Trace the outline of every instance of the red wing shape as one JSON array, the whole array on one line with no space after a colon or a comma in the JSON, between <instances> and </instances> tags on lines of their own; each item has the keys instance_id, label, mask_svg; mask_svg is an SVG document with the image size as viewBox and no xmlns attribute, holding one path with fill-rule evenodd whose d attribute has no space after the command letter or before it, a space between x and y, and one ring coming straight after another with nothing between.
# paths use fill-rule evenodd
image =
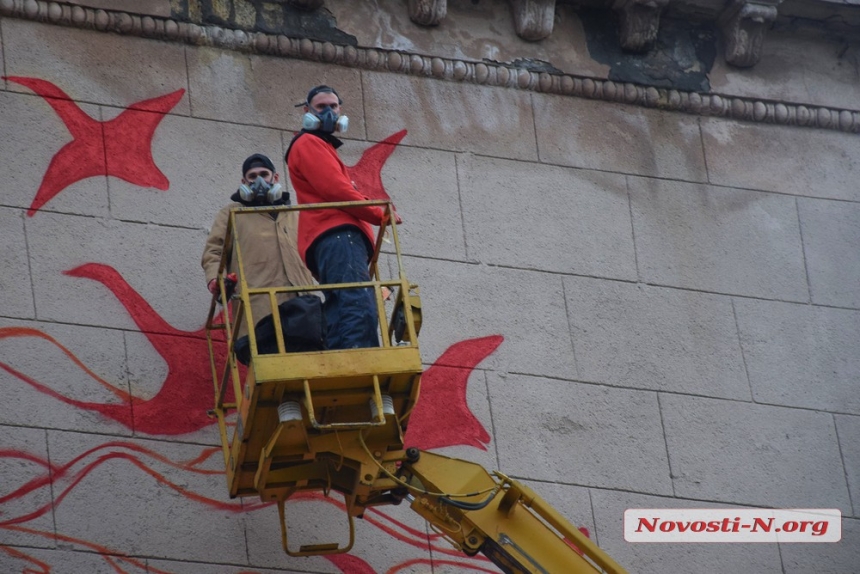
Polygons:
<instances>
[{"instance_id":1,"label":"red wing shape","mask_svg":"<svg viewBox=\"0 0 860 574\"><path fill-rule=\"evenodd\" d=\"M456 445L468 445L485 450L490 438L488 432L469 409L466 398L468 379L475 367L495 350L505 340L501 335L461 341L449 347L423 375L421 381L421 392L419 400L410 416L405 441L407 446L425 450Z\"/></svg>"},{"instance_id":2,"label":"red wing shape","mask_svg":"<svg viewBox=\"0 0 860 574\"><path fill-rule=\"evenodd\" d=\"M85 402L56 392L47 385L0 361L0 368L42 393L83 410L94 411L137 432L153 435L171 436L195 432L216 422L206 414L212 403L212 383L207 344L203 329L195 331L182 331L170 326L111 266L89 263L68 271L67 275L95 280L106 286L124 306L148 340L167 364L168 373L156 395L150 399L144 400L113 389L120 401L116 403ZM6 327L0 329L0 339L11 337L40 337L57 346L77 366L104 385L110 386L90 371L67 349L47 335L32 329ZM218 352L226 353L225 344L216 345Z\"/></svg>"},{"instance_id":3,"label":"red wing shape","mask_svg":"<svg viewBox=\"0 0 860 574\"><path fill-rule=\"evenodd\" d=\"M3 78L29 88L44 99L54 110L67 127L73 139L59 150L52 159L27 214L31 216L70 185L87 178L101 175L117 177L136 185L164 190L168 189L169 181L154 163L151 150L154 133L161 120L178 102L184 93L184 89L134 104L112 120L103 123L90 117L60 89L52 83L36 78L11 76Z\"/></svg>"},{"instance_id":4,"label":"red wing shape","mask_svg":"<svg viewBox=\"0 0 860 574\"><path fill-rule=\"evenodd\" d=\"M90 263L65 272L67 275L95 280L107 287L122 304L155 349L167 363L168 374L159 391L151 400L134 399L134 429L138 432L156 435L177 435L193 432L216 422L206 414L212 403L212 384L207 343L204 329L193 331L181 331L168 324L123 278L117 271L106 265ZM221 344L219 352L226 352L225 345Z\"/></svg>"},{"instance_id":5,"label":"red wing shape","mask_svg":"<svg viewBox=\"0 0 860 574\"><path fill-rule=\"evenodd\" d=\"M348 168L351 177L355 183L358 191L370 199L390 200L390 197L384 188L381 177L381 172L386 162L397 146L407 134L407 130L404 129L388 137L365 151L359 161L353 166Z\"/></svg>"}]
</instances>

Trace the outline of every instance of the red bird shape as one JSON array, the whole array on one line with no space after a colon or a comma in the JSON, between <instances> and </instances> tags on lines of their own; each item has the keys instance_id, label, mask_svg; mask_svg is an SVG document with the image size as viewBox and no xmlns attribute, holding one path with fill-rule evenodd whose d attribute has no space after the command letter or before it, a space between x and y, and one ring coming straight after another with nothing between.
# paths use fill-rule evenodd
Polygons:
<instances>
[{"instance_id":1,"label":"red bird shape","mask_svg":"<svg viewBox=\"0 0 860 574\"><path fill-rule=\"evenodd\" d=\"M193 432L215 423L207 414L212 405L212 383L208 351L204 329L191 332L175 329L160 317L150 305L112 268L103 264L88 263L65 272L69 276L93 279L105 285L123 305L142 332L167 364L168 374L158 393L150 399L144 400L112 387L120 402L111 404L86 402L62 395L0 361L0 367L44 393L66 403L82 409L97 412L137 432L155 435L179 435ZM0 336L38 336L54 341L50 337L32 329L6 328ZM216 344L217 353L226 353L225 344ZM76 359L71 359L84 369Z\"/></svg>"},{"instance_id":2,"label":"red bird shape","mask_svg":"<svg viewBox=\"0 0 860 574\"><path fill-rule=\"evenodd\" d=\"M505 339L500 335L461 341L448 348L422 376L420 397L409 419L405 440L406 445L424 450L456 445L468 445L484 450L491 439L487 431L470 410L467 403L466 392L469 377L475 367L495 350Z\"/></svg>"},{"instance_id":3,"label":"red bird shape","mask_svg":"<svg viewBox=\"0 0 860 574\"><path fill-rule=\"evenodd\" d=\"M88 263L65 272L69 276L93 279L105 285L123 305L138 327L167 364L168 374L159 392L149 400L132 399L134 413L133 428L138 432L156 435L177 435L196 431L216 422L206 414L212 403L212 380L204 328L191 332L176 329L166 322L122 277L117 271L107 265ZM130 426L132 421L123 421L122 417L127 415L128 409L117 411L109 408L113 405L100 405L96 410L107 416ZM227 352L222 344L221 353Z\"/></svg>"},{"instance_id":4,"label":"red bird shape","mask_svg":"<svg viewBox=\"0 0 860 574\"><path fill-rule=\"evenodd\" d=\"M348 168L351 177L360 193L373 200L390 200L390 195L385 191L381 178L381 172L386 162L396 147L408 133L405 129L391 135L384 140L367 149L357 163L353 166Z\"/></svg>"},{"instance_id":5,"label":"red bird shape","mask_svg":"<svg viewBox=\"0 0 860 574\"><path fill-rule=\"evenodd\" d=\"M73 139L59 150L52 159L27 214L31 216L68 186L87 178L97 176L114 176L135 185L165 190L169 189L169 179L155 166L151 149L154 132L166 113L178 103L186 90L182 89L165 95L133 104L114 119L103 122L91 118L64 92L52 83L36 78L10 76L3 79L26 86L43 98L55 111L67 127Z\"/></svg>"}]
</instances>

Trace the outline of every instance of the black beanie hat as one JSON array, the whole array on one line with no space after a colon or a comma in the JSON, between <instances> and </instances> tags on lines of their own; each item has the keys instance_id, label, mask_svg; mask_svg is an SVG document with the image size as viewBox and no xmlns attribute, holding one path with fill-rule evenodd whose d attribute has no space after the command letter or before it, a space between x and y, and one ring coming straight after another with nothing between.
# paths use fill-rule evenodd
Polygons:
<instances>
[{"instance_id":1,"label":"black beanie hat","mask_svg":"<svg viewBox=\"0 0 860 574\"><path fill-rule=\"evenodd\" d=\"M276 171L273 162L266 156L259 153L255 153L247 158L242 165L242 177L244 178L245 174L251 169L255 167L263 167L274 173Z\"/></svg>"}]
</instances>

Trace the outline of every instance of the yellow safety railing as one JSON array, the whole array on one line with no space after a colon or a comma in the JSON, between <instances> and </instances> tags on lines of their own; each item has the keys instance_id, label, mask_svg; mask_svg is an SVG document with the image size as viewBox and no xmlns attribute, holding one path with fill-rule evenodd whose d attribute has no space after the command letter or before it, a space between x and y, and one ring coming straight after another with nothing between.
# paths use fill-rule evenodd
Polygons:
<instances>
[{"instance_id":1,"label":"yellow safety railing","mask_svg":"<svg viewBox=\"0 0 860 574\"><path fill-rule=\"evenodd\" d=\"M277 354L266 354L266 357L286 356L289 351L283 337L283 327L278 309L278 296L282 294L320 292L342 289L373 288L382 349L389 348L398 343L392 339L399 338L400 344L416 345L421 324L420 303L417 286L408 282L404 271L401 248L392 203L382 200L248 208L236 207L230 212L217 279L221 294L227 293L226 279L230 268L235 268L238 278L234 299L235 305L225 301L219 306L219 296L212 296L206 323L206 329L215 394L215 404L212 413L217 417L227 468L231 468L226 416L232 411L242 411L243 403L250 395L249 388L243 386L238 361L234 350L242 324L247 332L251 361L260 355L254 326L263 317L255 317L251 306L251 297L266 297L274 326ZM374 251L369 262L370 281L343 284L276 286L250 286L245 275L240 242L236 240L237 218L252 214L344 208L382 206L386 216L375 237ZM380 273L379 260L384 244L389 234L397 267L396 278L383 279ZM392 317L386 317L384 288L394 293ZM218 364L215 346L226 343L227 350L223 364ZM313 403L310 390L306 383L306 399L313 424ZM377 413L381 412L381 399L377 384L373 394L378 407ZM368 425L382 425L381 415L377 415ZM234 401L227 402L229 390L233 391ZM402 328L395 338L397 328L396 322ZM333 353L337 351L318 351L322 353ZM328 428L319 423L316 428Z\"/></svg>"}]
</instances>

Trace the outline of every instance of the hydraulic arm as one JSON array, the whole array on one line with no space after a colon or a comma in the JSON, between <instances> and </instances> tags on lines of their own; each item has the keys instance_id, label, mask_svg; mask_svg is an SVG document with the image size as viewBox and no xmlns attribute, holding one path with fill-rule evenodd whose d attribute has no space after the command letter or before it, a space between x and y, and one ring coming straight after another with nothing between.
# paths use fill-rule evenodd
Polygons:
<instances>
[{"instance_id":1,"label":"hydraulic arm","mask_svg":"<svg viewBox=\"0 0 860 574\"><path fill-rule=\"evenodd\" d=\"M481 465L409 448L403 472L414 485L420 485L422 492L414 495L411 508L425 518L435 530L468 555L482 553L507 574L533 573L552 574L591 574L598 572L621 574L624 570L528 487L499 473L491 476ZM467 496L454 496L444 493L473 493Z\"/></svg>"}]
</instances>

